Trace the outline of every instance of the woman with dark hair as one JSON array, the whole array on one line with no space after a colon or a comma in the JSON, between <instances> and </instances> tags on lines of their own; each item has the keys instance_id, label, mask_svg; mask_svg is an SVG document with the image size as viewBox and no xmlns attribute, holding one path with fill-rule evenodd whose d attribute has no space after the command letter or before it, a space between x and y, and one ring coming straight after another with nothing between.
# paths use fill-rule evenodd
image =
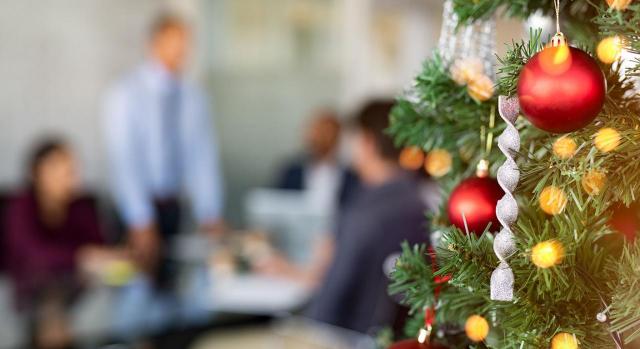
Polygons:
<instances>
[{"instance_id":1,"label":"woman with dark hair","mask_svg":"<svg viewBox=\"0 0 640 349\"><path fill-rule=\"evenodd\" d=\"M71 343L71 337L65 316L65 308L80 288L77 275L78 262L99 254L103 238L96 210L91 200L78 195L78 177L75 158L67 143L56 139L50 139L40 143L33 151L28 164L27 187L10 201L5 218L5 241L7 270L15 287L17 304L22 310L26 310L31 317L33 328L33 348L65 348Z\"/></svg>"}]
</instances>

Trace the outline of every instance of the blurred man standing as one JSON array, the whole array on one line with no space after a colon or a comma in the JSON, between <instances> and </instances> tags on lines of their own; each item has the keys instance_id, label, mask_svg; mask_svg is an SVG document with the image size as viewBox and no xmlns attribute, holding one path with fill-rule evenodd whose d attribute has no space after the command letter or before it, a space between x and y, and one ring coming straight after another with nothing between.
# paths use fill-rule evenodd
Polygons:
<instances>
[{"instance_id":1,"label":"blurred man standing","mask_svg":"<svg viewBox=\"0 0 640 349\"><path fill-rule=\"evenodd\" d=\"M148 60L118 83L110 92L106 101L106 135L113 189L119 211L126 225L131 245L143 269L152 270L156 268L163 242L170 238L178 232L182 207L179 197L183 194L187 197L201 231L217 231L220 222L222 199L221 177L216 146L206 99L202 91L184 80L182 75L190 45L190 28L183 20L173 15L165 15L158 18L151 28Z\"/></svg>"}]
</instances>

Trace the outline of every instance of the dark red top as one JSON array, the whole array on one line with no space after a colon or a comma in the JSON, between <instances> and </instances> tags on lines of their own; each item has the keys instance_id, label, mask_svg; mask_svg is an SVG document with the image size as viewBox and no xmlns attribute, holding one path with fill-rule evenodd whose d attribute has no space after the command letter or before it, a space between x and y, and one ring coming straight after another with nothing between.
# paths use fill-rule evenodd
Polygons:
<instances>
[{"instance_id":1,"label":"dark red top","mask_svg":"<svg viewBox=\"0 0 640 349\"><path fill-rule=\"evenodd\" d=\"M92 200L85 198L78 198L71 203L66 218L60 225L53 227L45 225L42 221L39 209L33 191L27 191L12 199L9 203L5 212L5 229L4 245L7 270L16 287L17 295L19 299L29 298L36 291L50 282L73 274L75 270L75 260L77 251L83 246L90 244L100 244L104 241L95 206Z\"/></svg>"}]
</instances>

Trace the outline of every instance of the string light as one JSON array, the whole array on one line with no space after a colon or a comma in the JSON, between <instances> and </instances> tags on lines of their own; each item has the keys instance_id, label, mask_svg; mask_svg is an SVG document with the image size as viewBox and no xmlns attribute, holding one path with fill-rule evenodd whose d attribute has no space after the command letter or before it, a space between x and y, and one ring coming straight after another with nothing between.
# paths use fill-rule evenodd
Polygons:
<instances>
[{"instance_id":1,"label":"string light","mask_svg":"<svg viewBox=\"0 0 640 349\"><path fill-rule=\"evenodd\" d=\"M469 339L475 342L480 342L484 340L488 336L489 330L489 325L487 320L483 317L479 315L471 315L467 320L465 324L465 331Z\"/></svg>"},{"instance_id":2,"label":"string light","mask_svg":"<svg viewBox=\"0 0 640 349\"><path fill-rule=\"evenodd\" d=\"M490 99L494 93L494 84L488 76L484 75L480 75L473 80L469 82L467 86L468 94L475 100L479 102L483 102Z\"/></svg>"},{"instance_id":3,"label":"string light","mask_svg":"<svg viewBox=\"0 0 640 349\"><path fill-rule=\"evenodd\" d=\"M601 190L602 190L606 183L606 176L603 172L594 169L587 172L583 177L581 183L583 188L587 194L592 196L600 194Z\"/></svg>"},{"instance_id":4,"label":"string light","mask_svg":"<svg viewBox=\"0 0 640 349\"><path fill-rule=\"evenodd\" d=\"M424 152L420 148L416 146L407 147L402 150L399 157L399 162L401 167L408 170L415 170L419 169L422 165L424 161Z\"/></svg>"},{"instance_id":5,"label":"string light","mask_svg":"<svg viewBox=\"0 0 640 349\"><path fill-rule=\"evenodd\" d=\"M442 149L434 149L427 154L424 164L425 170L430 176L437 178L441 177L449 173L452 167L452 157L450 153L446 150Z\"/></svg>"},{"instance_id":6,"label":"string light","mask_svg":"<svg viewBox=\"0 0 640 349\"><path fill-rule=\"evenodd\" d=\"M579 345L578 341L574 335L567 333L557 333L553 338L551 344L551 349L578 349Z\"/></svg>"},{"instance_id":7,"label":"string light","mask_svg":"<svg viewBox=\"0 0 640 349\"><path fill-rule=\"evenodd\" d=\"M608 5L613 9L615 9L621 11L626 10L627 8L630 4L632 0L607 0Z\"/></svg>"},{"instance_id":8,"label":"string light","mask_svg":"<svg viewBox=\"0 0 640 349\"><path fill-rule=\"evenodd\" d=\"M562 136L555 141L553 145L553 151L556 156L561 159L568 159L574 156L577 150L577 145L574 139L568 136Z\"/></svg>"},{"instance_id":9,"label":"string light","mask_svg":"<svg viewBox=\"0 0 640 349\"><path fill-rule=\"evenodd\" d=\"M616 149L620 145L621 141L621 136L619 132L613 128L608 127L600 129L595 135L594 140L595 147L602 152L610 152Z\"/></svg>"},{"instance_id":10,"label":"string light","mask_svg":"<svg viewBox=\"0 0 640 349\"><path fill-rule=\"evenodd\" d=\"M555 240L548 240L537 244L532 248L531 255L531 259L533 264L540 268L544 269L549 268L561 263L564 257L564 247L559 241Z\"/></svg>"},{"instance_id":11,"label":"string light","mask_svg":"<svg viewBox=\"0 0 640 349\"><path fill-rule=\"evenodd\" d=\"M568 201L566 195L563 190L557 187L553 186L548 186L544 188L539 197L539 204L542 210L546 213L550 215L556 215L561 213L564 209Z\"/></svg>"},{"instance_id":12,"label":"string light","mask_svg":"<svg viewBox=\"0 0 640 349\"><path fill-rule=\"evenodd\" d=\"M618 60L623 50L623 43L622 39L618 36L613 36L602 39L598 45L596 52L598 57L603 63L607 64L611 64Z\"/></svg>"}]
</instances>

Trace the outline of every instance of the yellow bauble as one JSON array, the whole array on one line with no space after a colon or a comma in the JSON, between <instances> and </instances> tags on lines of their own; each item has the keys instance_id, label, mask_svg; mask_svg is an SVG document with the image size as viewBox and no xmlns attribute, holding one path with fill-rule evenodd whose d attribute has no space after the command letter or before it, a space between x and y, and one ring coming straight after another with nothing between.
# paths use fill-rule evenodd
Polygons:
<instances>
[{"instance_id":1,"label":"yellow bauble","mask_svg":"<svg viewBox=\"0 0 640 349\"><path fill-rule=\"evenodd\" d=\"M489 99L493 96L494 90L494 84L488 76L484 75L480 75L473 80L469 82L467 86L468 94L475 100L481 102L485 101Z\"/></svg>"},{"instance_id":2,"label":"yellow bauble","mask_svg":"<svg viewBox=\"0 0 640 349\"><path fill-rule=\"evenodd\" d=\"M414 146L412 147L408 147L403 149L400 154L399 159L399 163L402 168L409 170L417 170L423 165L424 161L424 152L418 147Z\"/></svg>"},{"instance_id":3,"label":"yellow bauble","mask_svg":"<svg viewBox=\"0 0 640 349\"><path fill-rule=\"evenodd\" d=\"M554 186L546 186L542 191L539 197L539 204L542 210L546 213L550 215L557 215L563 211L568 201L566 195L563 190Z\"/></svg>"},{"instance_id":4,"label":"yellow bauble","mask_svg":"<svg viewBox=\"0 0 640 349\"><path fill-rule=\"evenodd\" d=\"M612 8L618 10L624 10L628 7L632 0L607 0L608 5Z\"/></svg>"},{"instance_id":5,"label":"yellow bauble","mask_svg":"<svg viewBox=\"0 0 640 349\"><path fill-rule=\"evenodd\" d=\"M608 37L601 40L597 47L597 55L600 60L601 61L606 64L611 64L618 60L622 52L623 46L622 39L618 36L614 36L612 37Z\"/></svg>"},{"instance_id":6,"label":"yellow bauble","mask_svg":"<svg viewBox=\"0 0 640 349\"><path fill-rule=\"evenodd\" d=\"M471 315L467 320L465 326L465 332L469 339L475 342L480 342L484 340L488 336L489 330L489 325L486 319L479 315Z\"/></svg>"},{"instance_id":7,"label":"yellow bauble","mask_svg":"<svg viewBox=\"0 0 640 349\"><path fill-rule=\"evenodd\" d=\"M616 130L612 128L601 128L595 135L594 140L595 145L597 149L603 152L609 152L614 150L620 145L621 141L621 137L620 133Z\"/></svg>"},{"instance_id":8,"label":"yellow bauble","mask_svg":"<svg viewBox=\"0 0 640 349\"><path fill-rule=\"evenodd\" d=\"M579 348L579 343L575 336L571 334L567 333L557 333L553 338L551 344L551 349L575 349Z\"/></svg>"},{"instance_id":9,"label":"yellow bauble","mask_svg":"<svg viewBox=\"0 0 640 349\"><path fill-rule=\"evenodd\" d=\"M582 179L581 183L583 188L588 195L599 195L606 182L606 175L602 172L598 170L591 170L585 174Z\"/></svg>"},{"instance_id":10,"label":"yellow bauble","mask_svg":"<svg viewBox=\"0 0 640 349\"><path fill-rule=\"evenodd\" d=\"M575 141L571 137L567 136L562 136L555 141L553 145L553 151L555 155L559 158L564 159L568 159L574 156L577 150L577 145Z\"/></svg>"},{"instance_id":11,"label":"yellow bauble","mask_svg":"<svg viewBox=\"0 0 640 349\"><path fill-rule=\"evenodd\" d=\"M452 164L452 159L451 155L447 150L441 149L434 149L428 153L425 160L424 167L427 173L432 176L437 178L445 175L451 170Z\"/></svg>"},{"instance_id":12,"label":"yellow bauble","mask_svg":"<svg viewBox=\"0 0 640 349\"><path fill-rule=\"evenodd\" d=\"M531 259L533 264L540 268L546 269L561 263L564 257L564 248L562 244L558 241L554 240L548 240L537 244L532 248L531 255Z\"/></svg>"}]
</instances>

